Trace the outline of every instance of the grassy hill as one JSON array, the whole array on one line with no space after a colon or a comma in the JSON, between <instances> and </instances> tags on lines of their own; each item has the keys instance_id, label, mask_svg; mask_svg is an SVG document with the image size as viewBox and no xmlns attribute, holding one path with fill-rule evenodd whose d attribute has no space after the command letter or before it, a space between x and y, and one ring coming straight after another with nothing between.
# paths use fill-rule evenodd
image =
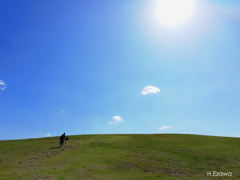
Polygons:
<instances>
[{"instance_id":1,"label":"grassy hill","mask_svg":"<svg viewBox=\"0 0 240 180\"><path fill-rule=\"evenodd\" d=\"M83 135L69 136L69 140L63 147L59 148L59 137L54 137L34 139L16 140L0 141L0 179L3 180L11 179L16 180L22 179L27 180L35 179L52 180L62 180L66 179L73 180L77 179L90 180L152 180L156 179L171 180L187 179L191 180L218 179L240 179L240 138L218 137L181 134L130 134L116 135L112 135ZM233 176L207 176L208 171L225 172L231 172Z\"/></svg>"}]
</instances>

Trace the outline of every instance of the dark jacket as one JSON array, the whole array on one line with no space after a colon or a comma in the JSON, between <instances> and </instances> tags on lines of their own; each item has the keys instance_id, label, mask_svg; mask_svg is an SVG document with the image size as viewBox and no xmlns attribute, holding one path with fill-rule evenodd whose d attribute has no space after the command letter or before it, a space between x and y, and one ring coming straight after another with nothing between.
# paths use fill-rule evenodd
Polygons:
<instances>
[{"instance_id":1,"label":"dark jacket","mask_svg":"<svg viewBox=\"0 0 240 180\"><path fill-rule=\"evenodd\" d=\"M60 146L62 146L65 140L65 133L61 135L59 139L60 141Z\"/></svg>"}]
</instances>

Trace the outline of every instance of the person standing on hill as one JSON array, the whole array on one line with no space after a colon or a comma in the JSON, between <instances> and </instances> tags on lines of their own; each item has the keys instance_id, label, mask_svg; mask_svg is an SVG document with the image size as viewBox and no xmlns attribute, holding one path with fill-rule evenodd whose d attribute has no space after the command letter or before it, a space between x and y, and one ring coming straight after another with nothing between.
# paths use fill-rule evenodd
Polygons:
<instances>
[{"instance_id":1,"label":"person standing on hill","mask_svg":"<svg viewBox=\"0 0 240 180\"><path fill-rule=\"evenodd\" d=\"M61 135L59 139L60 141L60 147L64 144L65 138L65 133Z\"/></svg>"}]
</instances>

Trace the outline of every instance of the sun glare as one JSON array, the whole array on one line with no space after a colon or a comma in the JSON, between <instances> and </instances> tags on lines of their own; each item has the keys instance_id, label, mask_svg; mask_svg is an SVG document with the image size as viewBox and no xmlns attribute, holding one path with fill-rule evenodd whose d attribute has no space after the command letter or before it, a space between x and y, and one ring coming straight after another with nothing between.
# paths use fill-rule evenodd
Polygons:
<instances>
[{"instance_id":1,"label":"sun glare","mask_svg":"<svg viewBox=\"0 0 240 180\"><path fill-rule=\"evenodd\" d=\"M169 26L181 24L183 22L190 16L194 8L194 0L157 0L156 11L157 16L161 23L162 23Z\"/></svg>"}]
</instances>

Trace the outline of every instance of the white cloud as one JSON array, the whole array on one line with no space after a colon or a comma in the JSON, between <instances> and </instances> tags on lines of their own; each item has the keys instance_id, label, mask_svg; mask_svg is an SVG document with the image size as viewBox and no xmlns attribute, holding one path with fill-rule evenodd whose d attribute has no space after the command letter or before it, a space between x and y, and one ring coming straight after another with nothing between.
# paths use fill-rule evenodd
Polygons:
<instances>
[{"instance_id":1,"label":"white cloud","mask_svg":"<svg viewBox=\"0 0 240 180\"><path fill-rule=\"evenodd\" d=\"M113 121L108 123L113 124L114 124L119 122L124 120L119 116L113 116L112 120L113 118Z\"/></svg>"},{"instance_id":2,"label":"white cloud","mask_svg":"<svg viewBox=\"0 0 240 180\"><path fill-rule=\"evenodd\" d=\"M46 134L46 136L51 136L51 134Z\"/></svg>"},{"instance_id":3,"label":"white cloud","mask_svg":"<svg viewBox=\"0 0 240 180\"><path fill-rule=\"evenodd\" d=\"M4 81L2 80L0 80L0 90L5 90L6 89L6 85Z\"/></svg>"},{"instance_id":4,"label":"white cloud","mask_svg":"<svg viewBox=\"0 0 240 180\"><path fill-rule=\"evenodd\" d=\"M172 128L172 126L162 126L158 129L163 130L164 130Z\"/></svg>"},{"instance_id":5,"label":"white cloud","mask_svg":"<svg viewBox=\"0 0 240 180\"><path fill-rule=\"evenodd\" d=\"M141 93L144 95L146 95L150 93L154 93L155 94L159 92L161 92L159 88L157 87L151 86L148 86L144 87L144 88Z\"/></svg>"},{"instance_id":6,"label":"white cloud","mask_svg":"<svg viewBox=\"0 0 240 180\"><path fill-rule=\"evenodd\" d=\"M64 113L66 111L64 110L60 110Z\"/></svg>"}]
</instances>

